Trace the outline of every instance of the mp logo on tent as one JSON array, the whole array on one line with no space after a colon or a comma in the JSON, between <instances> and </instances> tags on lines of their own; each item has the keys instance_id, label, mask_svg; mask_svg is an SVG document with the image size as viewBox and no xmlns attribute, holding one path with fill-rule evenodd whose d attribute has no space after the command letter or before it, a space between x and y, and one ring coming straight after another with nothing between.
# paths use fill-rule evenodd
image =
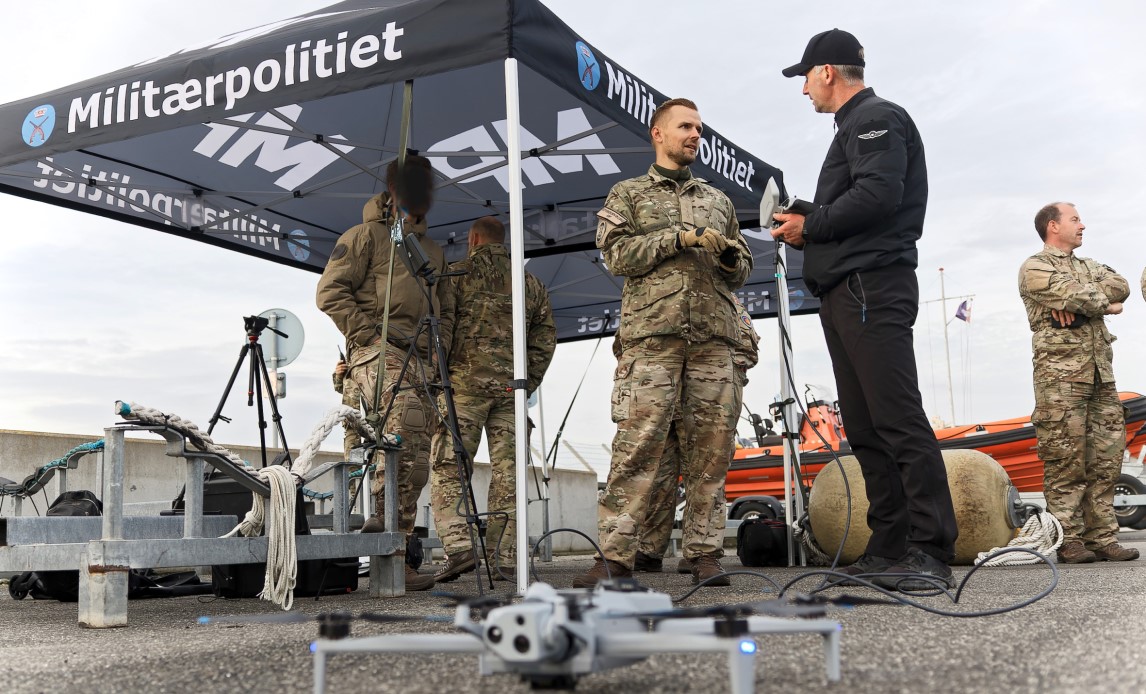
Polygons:
<instances>
[{"instance_id":1,"label":"mp logo on tent","mask_svg":"<svg viewBox=\"0 0 1146 694\"><path fill-rule=\"evenodd\" d=\"M33 108L25 118L22 128L23 141L29 146L38 147L44 144L50 137L53 131L56 119L55 110L53 106L46 104Z\"/></svg>"},{"instance_id":2,"label":"mp logo on tent","mask_svg":"<svg viewBox=\"0 0 1146 694\"><path fill-rule=\"evenodd\" d=\"M579 79L583 86L588 90L594 90L599 83L601 78L601 68L594 54L591 50L584 42L578 41L576 44L576 48L578 63L578 73Z\"/></svg>"},{"instance_id":3,"label":"mp logo on tent","mask_svg":"<svg viewBox=\"0 0 1146 694\"><path fill-rule=\"evenodd\" d=\"M288 234L287 247L291 255L297 260L301 262L307 261L311 254L310 247L310 242L305 232L300 229L295 229Z\"/></svg>"}]
</instances>

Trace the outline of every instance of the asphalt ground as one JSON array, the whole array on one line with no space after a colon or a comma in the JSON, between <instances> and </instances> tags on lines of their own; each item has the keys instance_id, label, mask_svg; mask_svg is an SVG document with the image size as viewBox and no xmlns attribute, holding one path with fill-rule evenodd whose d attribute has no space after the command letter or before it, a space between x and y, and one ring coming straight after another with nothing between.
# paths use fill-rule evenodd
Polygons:
<instances>
[{"instance_id":1,"label":"asphalt ground","mask_svg":"<svg viewBox=\"0 0 1146 694\"><path fill-rule=\"evenodd\" d=\"M1146 559L1133 562L1059 566L1059 585L1048 597L1030 606L999 616L968 618L941 616L904 606L866 606L832 612L842 625L842 680L826 687L820 637L811 635L761 636L756 664L757 691L914 692L1146 692ZM317 632L313 624L197 625L198 616L274 614L274 606L258 600L221 600L207 596L130 601L128 628L94 630L77 627L77 605L50 601L14 600L0 592L0 692L303 692L312 689L312 660L308 649ZM511 675L479 676L475 656L444 655L341 654L328 661L328 692L483 692L505 694L529 691L529 686ZM724 657L719 655L660 655L631 666L586 676L579 681L576 691L621 694L640 692L724 692L729 688ZM944 596L921 599L928 606L962 612L1003 607L1031 597L1047 586L1052 574L1046 566L990 568L976 572L956 605ZM331 611L379 611L412 615L453 615L443 599L423 592L394 599L369 599L364 578L357 592L343 596L296 600L294 610L312 614ZM705 588L681 604L695 606L768 599L763 579L736 575L730 588ZM544 580L558 587L569 587L574 577L591 567L590 557L571 557L537 565ZM452 632L450 625L424 622L379 624L355 623L354 636L393 633ZM667 559L665 574L638 574L643 584L676 596L690 587L690 577L670 572L677 560ZM477 595L472 574L444 587L452 592ZM1121 541L1146 553L1146 531L1121 534ZM781 584L800 574L800 568L763 569ZM724 561L726 569L740 568L733 555ZM965 576L968 567L955 567L956 580ZM850 594L870 594L874 591L852 588Z\"/></svg>"}]
</instances>

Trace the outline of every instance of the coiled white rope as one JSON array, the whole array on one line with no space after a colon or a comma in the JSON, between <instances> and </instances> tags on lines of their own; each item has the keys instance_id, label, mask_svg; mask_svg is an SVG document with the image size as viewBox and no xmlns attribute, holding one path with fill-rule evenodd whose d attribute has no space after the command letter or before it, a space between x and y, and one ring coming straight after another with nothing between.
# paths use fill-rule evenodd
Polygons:
<instances>
[{"instance_id":1,"label":"coiled white rope","mask_svg":"<svg viewBox=\"0 0 1146 694\"><path fill-rule=\"evenodd\" d=\"M252 507L237 527L222 537L233 537L240 534L246 537L257 536L263 531L265 517L270 519L267 528L268 546L264 586L258 597L280 606L284 610L289 610L293 603L293 590L296 584L297 572L297 553L295 541L295 482L291 472L282 466L274 465L257 470L257 476L270 486L269 506L271 510L268 515L265 510L266 503L260 495L254 493Z\"/></svg>"},{"instance_id":2,"label":"coiled white rope","mask_svg":"<svg viewBox=\"0 0 1146 694\"><path fill-rule=\"evenodd\" d=\"M1035 551L1045 556L1054 552L1062 545L1063 535L1061 524L1053 514L1041 510L1030 516L1017 536L1007 544L1006 548L1022 548ZM987 557L1003 548L995 548L977 555L976 565L995 566L1025 565L1041 563L1041 559L1033 555L1018 552L1010 553L989 559Z\"/></svg>"},{"instance_id":3,"label":"coiled white rope","mask_svg":"<svg viewBox=\"0 0 1146 694\"><path fill-rule=\"evenodd\" d=\"M203 451L215 453L234 463L236 467L255 477L255 472L237 455L220 445L215 443L207 433L201 431L196 424L177 415L165 413L157 409L144 406L133 402L129 405L121 401L116 401L114 412L125 419L135 420L147 424L165 426L181 433L197 448Z\"/></svg>"}]
</instances>

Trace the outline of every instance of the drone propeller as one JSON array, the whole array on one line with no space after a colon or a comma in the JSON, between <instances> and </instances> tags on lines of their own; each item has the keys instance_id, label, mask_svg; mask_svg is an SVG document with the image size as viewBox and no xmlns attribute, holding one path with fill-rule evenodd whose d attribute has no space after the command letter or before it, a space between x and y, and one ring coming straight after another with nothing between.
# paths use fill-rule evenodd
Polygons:
<instances>
[{"instance_id":1,"label":"drone propeller","mask_svg":"<svg viewBox=\"0 0 1146 694\"><path fill-rule=\"evenodd\" d=\"M321 625L336 622L348 623L357 620L379 623L387 623L417 621L440 622L449 623L453 621L452 617L396 614L365 612L355 614L347 612L320 613L316 615L294 612L252 615L234 615L217 617L205 616L199 617L197 621L200 625L216 624L291 624L317 622Z\"/></svg>"},{"instance_id":2,"label":"drone propeller","mask_svg":"<svg viewBox=\"0 0 1146 694\"><path fill-rule=\"evenodd\" d=\"M830 606L849 608L864 604L900 604L894 601L845 595L828 597L820 595L812 596L799 595L794 598L794 602L779 599L723 605L696 607L641 613L627 613L622 616L653 621L659 621L668 619L709 618L718 618L731 619L752 615L774 617L789 617L818 618L826 615Z\"/></svg>"},{"instance_id":3,"label":"drone propeller","mask_svg":"<svg viewBox=\"0 0 1146 694\"><path fill-rule=\"evenodd\" d=\"M464 606L481 614L483 618L492 609L512 604L512 596L508 595L501 596L497 595L471 596L441 591L434 591L430 595L447 599L449 603L445 606L451 607Z\"/></svg>"}]
</instances>

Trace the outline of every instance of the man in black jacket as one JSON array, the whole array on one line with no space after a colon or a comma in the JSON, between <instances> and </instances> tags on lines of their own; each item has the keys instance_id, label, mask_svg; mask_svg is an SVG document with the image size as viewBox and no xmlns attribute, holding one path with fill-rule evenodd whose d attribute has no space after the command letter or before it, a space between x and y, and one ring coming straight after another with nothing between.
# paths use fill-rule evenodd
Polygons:
<instances>
[{"instance_id":1,"label":"man in black jacket","mask_svg":"<svg viewBox=\"0 0 1146 694\"><path fill-rule=\"evenodd\" d=\"M957 527L942 456L922 407L911 332L918 312L917 249L926 209L927 179L924 149L917 129L904 108L876 96L863 82L864 52L855 36L835 28L812 37L800 62L782 71L786 77L804 76L803 90L819 113L834 113L837 130L820 172L815 199L819 208L806 216L779 213L773 236L804 251L804 282L821 301L820 316L835 374L848 440L859 461L870 505L867 519L872 535L863 557L841 571L852 575L883 574L875 581L884 587L917 590L936 586L919 575L950 586Z\"/></svg>"}]
</instances>

